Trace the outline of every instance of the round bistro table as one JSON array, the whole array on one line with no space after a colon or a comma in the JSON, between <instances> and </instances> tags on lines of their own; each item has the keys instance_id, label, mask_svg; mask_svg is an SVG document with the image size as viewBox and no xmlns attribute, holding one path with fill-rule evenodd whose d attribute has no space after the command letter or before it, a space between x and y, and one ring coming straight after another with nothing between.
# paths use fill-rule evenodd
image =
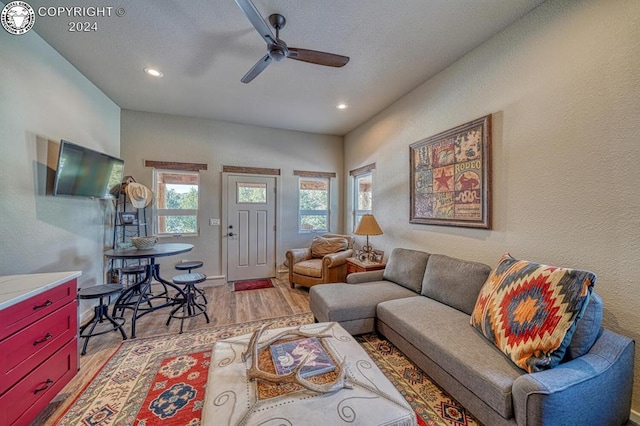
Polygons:
<instances>
[{"instance_id":1,"label":"round bistro table","mask_svg":"<svg viewBox=\"0 0 640 426\"><path fill-rule=\"evenodd\" d=\"M114 305L113 311L126 308L133 309L131 324L131 338L136 338L136 320L146 314L162 308L175 305L175 298L169 296L167 286L177 291L179 298L186 298L183 290L172 282L162 278L159 273L160 265L156 263L156 258L172 256L188 252L193 249L193 244L177 243L168 243L166 244L158 244L154 247L149 249L138 249L134 247L113 249L108 250L103 254L110 259L135 260L147 259L145 276L142 280L124 289ZM155 295L151 294L151 286L153 278L165 287L162 293ZM153 306L150 301L164 298L164 304ZM143 301L149 303L149 308L138 309ZM137 293L139 297L134 297Z\"/></svg>"}]
</instances>

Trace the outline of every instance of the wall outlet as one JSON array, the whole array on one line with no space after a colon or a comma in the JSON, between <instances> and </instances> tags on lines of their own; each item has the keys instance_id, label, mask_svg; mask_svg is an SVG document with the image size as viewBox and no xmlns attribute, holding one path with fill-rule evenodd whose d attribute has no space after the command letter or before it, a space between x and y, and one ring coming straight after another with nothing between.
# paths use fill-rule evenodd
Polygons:
<instances>
[{"instance_id":1,"label":"wall outlet","mask_svg":"<svg viewBox=\"0 0 640 426\"><path fill-rule=\"evenodd\" d=\"M209 221L210 226L220 226L220 219L215 219L211 218Z\"/></svg>"}]
</instances>

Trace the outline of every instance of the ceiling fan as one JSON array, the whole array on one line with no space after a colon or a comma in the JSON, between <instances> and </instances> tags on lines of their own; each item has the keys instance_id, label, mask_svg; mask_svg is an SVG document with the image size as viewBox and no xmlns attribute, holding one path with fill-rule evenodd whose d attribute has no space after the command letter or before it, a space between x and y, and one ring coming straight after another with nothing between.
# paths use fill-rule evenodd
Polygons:
<instances>
[{"instance_id":1,"label":"ceiling fan","mask_svg":"<svg viewBox=\"0 0 640 426\"><path fill-rule=\"evenodd\" d=\"M249 20L267 44L267 54L263 57L245 74L241 80L244 83L249 83L263 71L273 61L279 62L286 58L288 58L315 64L334 67L342 67L348 63L349 57L335 54L312 50L288 47L286 43L279 38L279 31L285 27L286 21L285 17L279 14L273 14L269 16L269 22L276 31L275 36L252 2L249 0L235 0L238 5L243 11Z\"/></svg>"}]
</instances>

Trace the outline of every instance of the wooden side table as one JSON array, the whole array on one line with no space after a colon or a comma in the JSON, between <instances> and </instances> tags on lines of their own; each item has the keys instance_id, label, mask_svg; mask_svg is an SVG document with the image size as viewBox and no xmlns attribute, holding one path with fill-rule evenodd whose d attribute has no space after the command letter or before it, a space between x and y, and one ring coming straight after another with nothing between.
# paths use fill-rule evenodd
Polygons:
<instances>
[{"instance_id":1,"label":"wooden side table","mask_svg":"<svg viewBox=\"0 0 640 426\"><path fill-rule=\"evenodd\" d=\"M386 266L386 262L374 263L367 263L359 261L356 257L346 258L347 266L347 275L352 273L372 271L384 269Z\"/></svg>"}]
</instances>

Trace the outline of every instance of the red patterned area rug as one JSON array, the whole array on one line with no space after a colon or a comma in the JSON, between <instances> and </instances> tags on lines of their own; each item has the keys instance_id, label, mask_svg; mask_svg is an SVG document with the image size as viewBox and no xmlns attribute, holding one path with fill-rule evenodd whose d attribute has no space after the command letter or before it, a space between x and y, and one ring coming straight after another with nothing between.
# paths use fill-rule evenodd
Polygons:
<instances>
[{"instance_id":1,"label":"red patterned area rug","mask_svg":"<svg viewBox=\"0 0 640 426\"><path fill-rule=\"evenodd\" d=\"M274 327L296 326L313 322L313 316L309 313L261 321L200 329L183 333L124 341L116 352L67 410L57 421L55 425L74 426L80 425L93 426L124 425L147 426L160 425L199 426L213 343L218 340L253 332L266 322L275 322ZM357 339L383 372L396 386L416 412L419 426L460 426L477 424L463 408L431 382L425 374L413 364L389 342L374 335L365 335Z\"/></svg>"},{"instance_id":2,"label":"red patterned area rug","mask_svg":"<svg viewBox=\"0 0 640 426\"><path fill-rule=\"evenodd\" d=\"M238 281L234 282L234 291L256 290L257 289L273 288L274 286L271 279L253 279L255 280Z\"/></svg>"}]
</instances>

